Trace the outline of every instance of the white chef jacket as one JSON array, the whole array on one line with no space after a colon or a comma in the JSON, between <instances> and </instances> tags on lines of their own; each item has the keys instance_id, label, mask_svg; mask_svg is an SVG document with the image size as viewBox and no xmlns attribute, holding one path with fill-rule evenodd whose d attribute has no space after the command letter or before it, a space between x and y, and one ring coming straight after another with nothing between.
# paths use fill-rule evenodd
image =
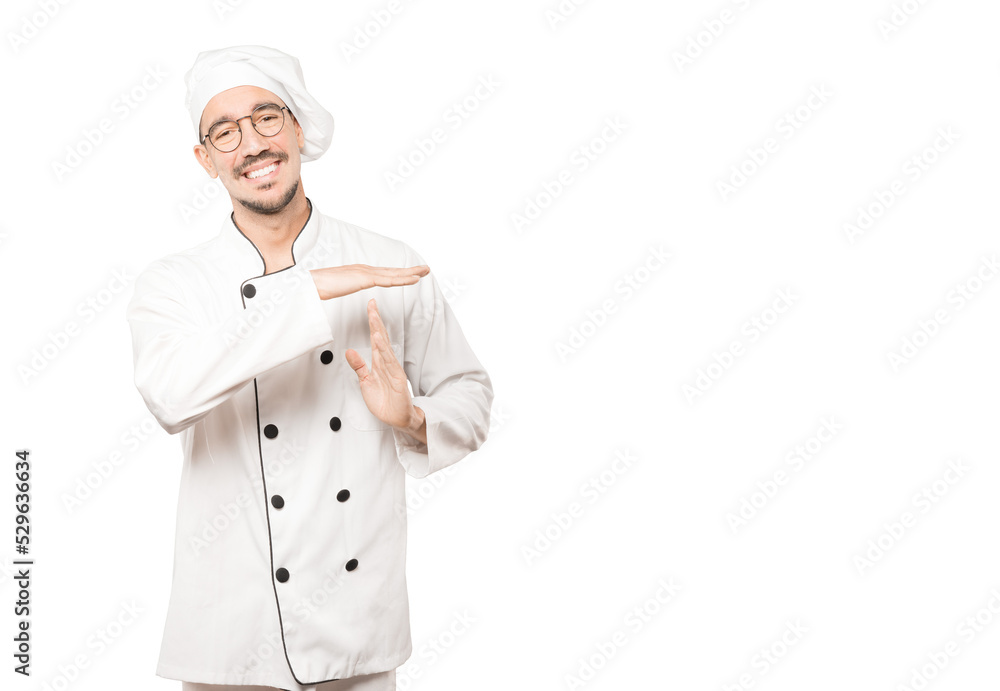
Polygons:
<instances>
[{"instance_id":1,"label":"white chef jacket","mask_svg":"<svg viewBox=\"0 0 1000 691\"><path fill-rule=\"evenodd\" d=\"M360 263L374 266L409 267L426 263L408 244L321 214L310 204L310 216L292 244L293 266L265 275L262 255L229 217L216 238L149 264L137 278L127 312L133 343L135 384L149 410L168 433L179 435L183 451L171 592L156 675L166 678L214 684L268 685L286 689L396 669L412 652L405 571L406 535L405 473L419 479L457 462L481 446L487 438L493 394L490 379L470 347L432 272L412 285L370 289L321 301L309 269ZM426 422L427 444L381 422L368 410L344 351L354 349L372 366L366 303L372 296Z\"/></svg>"}]
</instances>

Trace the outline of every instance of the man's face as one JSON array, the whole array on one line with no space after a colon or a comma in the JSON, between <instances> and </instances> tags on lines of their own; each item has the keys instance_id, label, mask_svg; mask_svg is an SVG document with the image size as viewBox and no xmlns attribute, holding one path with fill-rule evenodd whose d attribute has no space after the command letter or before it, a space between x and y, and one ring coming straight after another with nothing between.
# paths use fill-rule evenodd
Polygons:
<instances>
[{"instance_id":1,"label":"man's face","mask_svg":"<svg viewBox=\"0 0 1000 691\"><path fill-rule=\"evenodd\" d=\"M257 133L248 117L257 106L267 103L286 105L278 96L263 88L252 86L238 86L216 94L207 104L202 114L199 136L205 136L214 123L223 120L234 120L241 118L238 123L242 136L239 146L232 152L221 152L206 139L205 144L195 146L194 151L199 162L213 178L218 177L233 199L248 209L257 213L272 214L281 211L292 201L299 187L301 163L300 149L305 143L302 129L285 110L283 128L275 136L267 137ZM272 165L275 169L254 179L247 176L255 171L268 170Z\"/></svg>"}]
</instances>

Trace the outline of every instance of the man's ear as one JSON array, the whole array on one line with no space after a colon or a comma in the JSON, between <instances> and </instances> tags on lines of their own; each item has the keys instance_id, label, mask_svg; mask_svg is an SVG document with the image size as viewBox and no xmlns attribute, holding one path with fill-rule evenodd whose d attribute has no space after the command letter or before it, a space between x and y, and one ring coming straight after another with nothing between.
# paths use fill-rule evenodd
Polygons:
<instances>
[{"instance_id":1,"label":"man's ear","mask_svg":"<svg viewBox=\"0 0 1000 691\"><path fill-rule=\"evenodd\" d=\"M207 149L204 145L199 144L194 146L193 152L198 162L213 179L218 177L218 173L215 168Z\"/></svg>"},{"instance_id":2,"label":"man's ear","mask_svg":"<svg viewBox=\"0 0 1000 691\"><path fill-rule=\"evenodd\" d=\"M297 144L300 150L304 147L305 143L304 133L296 117L293 114L293 120L296 136Z\"/></svg>"}]
</instances>

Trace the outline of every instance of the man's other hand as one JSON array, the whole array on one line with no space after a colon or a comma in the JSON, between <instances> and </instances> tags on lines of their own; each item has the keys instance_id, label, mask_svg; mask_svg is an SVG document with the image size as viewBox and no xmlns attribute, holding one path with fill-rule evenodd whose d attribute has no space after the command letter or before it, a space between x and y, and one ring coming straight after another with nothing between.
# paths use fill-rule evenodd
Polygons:
<instances>
[{"instance_id":1,"label":"man's other hand","mask_svg":"<svg viewBox=\"0 0 1000 691\"><path fill-rule=\"evenodd\" d=\"M429 265L423 265L405 268L385 267L375 267L363 264L347 265L310 270L320 296L324 300L347 295L366 289L378 286L385 287L411 285L429 273Z\"/></svg>"},{"instance_id":2,"label":"man's other hand","mask_svg":"<svg viewBox=\"0 0 1000 691\"><path fill-rule=\"evenodd\" d=\"M392 350L387 332L378 312L376 302L373 297L367 303L371 342L372 361L370 370L364 360L354 349L345 350L345 357L352 368L357 373L363 398L370 412L383 422L404 431L423 443L427 444L425 417L422 409L412 405L405 372Z\"/></svg>"}]
</instances>

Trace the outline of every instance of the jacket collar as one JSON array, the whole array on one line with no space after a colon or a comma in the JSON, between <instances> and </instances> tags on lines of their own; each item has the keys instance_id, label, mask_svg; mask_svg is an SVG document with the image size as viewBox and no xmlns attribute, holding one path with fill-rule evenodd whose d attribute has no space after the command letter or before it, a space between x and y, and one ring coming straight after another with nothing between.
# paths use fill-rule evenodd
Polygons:
<instances>
[{"instance_id":1,"label":"jacket collar","mask_svg":"<svg viewBox=\"0 0 1000 691\"><path fill-rule=\"evenodd\" d=\"M263 256L254 243L243 232L236 224L233 212L225 221L220 236L227 248L227 254L232 253L239 258L241 265L245 264L248 270L258 269L260 275L264 274L264 261ZM319 222L320 214L314 207L313 203L307 198L309 205L309 216L292 243L292 254L294 263L298 264L311 252L317 241L319 233Z\"/></svg>"}]
</instances>

